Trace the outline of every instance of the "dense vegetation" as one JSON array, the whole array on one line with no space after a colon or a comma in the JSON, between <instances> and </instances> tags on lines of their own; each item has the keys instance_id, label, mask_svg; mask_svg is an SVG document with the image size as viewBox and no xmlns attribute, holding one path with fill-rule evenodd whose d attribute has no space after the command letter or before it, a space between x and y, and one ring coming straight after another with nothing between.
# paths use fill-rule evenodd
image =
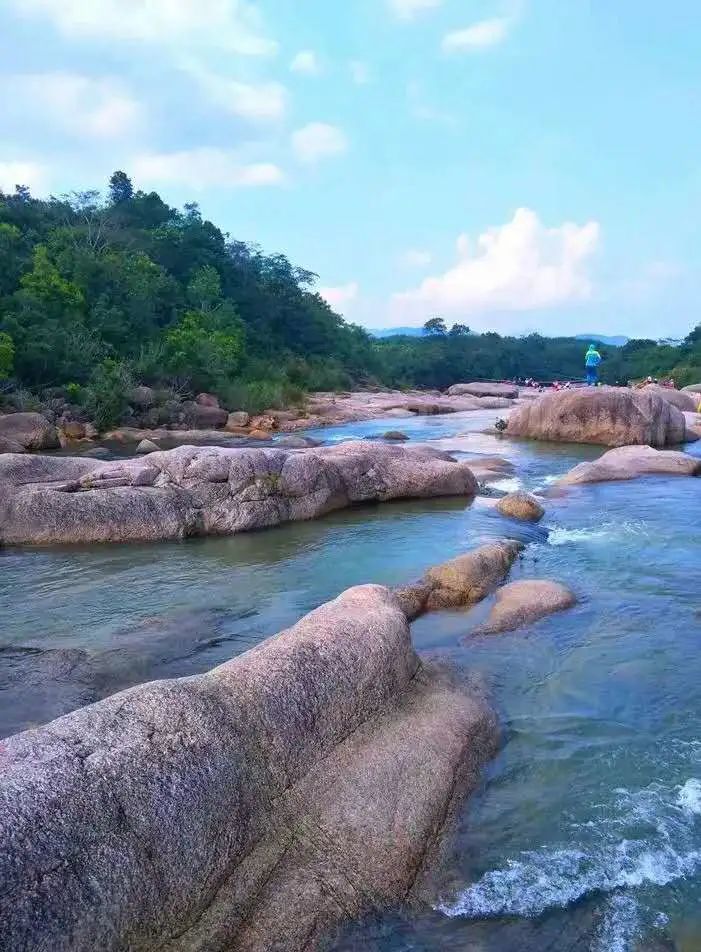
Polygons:
<instances>
[{"instance_id":1,"label":"dense vegetation","mask_svg":"<svg viewBox=\"0 0 701 952\"><path fill-rule=\"evenodd\" d=\"M136 191L123 171L111 177L106 200L94 191L43 200L33 198L24 186L0 197L0 382L6 399L22 406L48 394L63 393L105 425L121 420L135 384L146 384L158 389L164 398L178 399L203 390L215 392L228 408L256 410L302 400L305 391L367 385L444 387L467 378L507 379L518 375L549 379L581 376L583 342L539 337L503 338L494 333L475 335L460 323L447 330L440 319L430 320L423 338L395 337L379 341L337 315L314 289L315 274L292 265L283 254L264 254L258 247L230 237L204 218L194 203L180 211L169 206L155 193ZM680 383L701 379L701 329L696 328L681 348L659 346L651 341L637 341L605 353L604 378L611 380L675 371Z\"/></svg>"}]
</instances>

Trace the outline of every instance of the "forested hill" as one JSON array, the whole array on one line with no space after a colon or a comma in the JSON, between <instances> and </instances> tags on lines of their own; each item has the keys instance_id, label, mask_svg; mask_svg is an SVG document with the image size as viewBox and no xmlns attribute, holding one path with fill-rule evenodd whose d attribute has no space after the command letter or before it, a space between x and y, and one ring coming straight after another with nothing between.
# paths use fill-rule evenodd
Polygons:
<instances>
[{"instance_id":1,"label":"forested hill","mask_svg":"<svg viewBox=\"0 0 701 952\"><path fill-rule=\"evenodd\" d=\"M302 399L304 391L370 385L445 387L468 377L505 378L514 376L575 377L581 374L583 343L574 339L504 338L492 333L477 335L458 323L448 332L439 321L434 333L421 338L397 337L377 341L361 328L344 322L314 290L316 275L290 263L283 254L266 254L257 246L229 236L203 217L195 203L178 210L168 205L154 192L135 191L125 172L112 175L106 198L93 191L45 200L33 198L23 186L11 194L0 193L0 381L4 399L19 402L34 394L62 391L89 407L103 423L118 421L132 387L142 382L179 397L200 390L214 391L228 407L254 410ZM622 379L635 373L664 373L683 363L685 376L701 379L701 346L693 334L681 348L659 347L652 342L635 342L606 353L605 373Z\"/></svg>"}]
</instances>

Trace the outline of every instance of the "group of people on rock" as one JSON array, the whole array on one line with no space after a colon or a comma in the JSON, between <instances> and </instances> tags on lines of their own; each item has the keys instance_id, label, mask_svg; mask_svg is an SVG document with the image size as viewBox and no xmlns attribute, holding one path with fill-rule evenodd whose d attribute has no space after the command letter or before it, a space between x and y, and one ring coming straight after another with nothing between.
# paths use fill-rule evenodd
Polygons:
<instances>
[{"instance_id":1,"label":"group of people on rock","mask_svg":"<svg viewBox=\"0 0 701 952\"><path fill-rule=\"evenodd\" d=\"M593 342L588 348L585 355L586 386L601 386L598 375L602 357ZM675 381L671 378L665 379L659 379L651 375L636 383L628 381L628 386L637 390L650 384L655 384L672 389L676 389ZM536 389L540 393L545 392L547 386L531 377L517 377L511 382L523 387ZM551 385L552 389L556 391L572 389L576 384L569 380L564 381L554 380ZM621 385L619 381L615 381L617 386Z\"/></svg>"}]
</instances>

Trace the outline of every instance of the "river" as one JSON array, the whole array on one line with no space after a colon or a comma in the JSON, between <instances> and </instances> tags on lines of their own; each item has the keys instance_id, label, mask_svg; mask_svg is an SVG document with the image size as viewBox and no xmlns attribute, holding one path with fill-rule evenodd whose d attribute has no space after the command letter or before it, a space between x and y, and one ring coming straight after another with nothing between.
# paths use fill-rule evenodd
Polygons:
<instances>
[{"instance_id":1,"label":"river","mask_svg":"<svg viewBox=\"0 0 701 952\"><path fill-rule=\"evenodd\" d=\"M571 586L579 598L576 608L513 633L472 638L469 630L487 614L489 600L470 611L429 614L412 626L419 651L448 656L486 682L503 724L504 744L481 789L461 811L450 875L441 879L434 908L373 918L348 929L334 948L400 952L437 950L631 952L642 942L671 937L681 952L701 951L701 649L701 536L698 531L700 482L686 478L653 478L578 488L549 501L542 528L506 523L483 499L404 502L348 510L319 520L231 538L192 540L182 544L0 550L0 731L3 735L49 718L72 697L87 700L140 680L200 672L250 647L348 586L362 582L403 583L418 577L423 570L487 539L514 533L529 543L511 576L553 578ZM401 429L413 440L450 442L457 432L473 431L458 444L469 452L507 456L516 469L497 486L545 491L559 474L600 451L589 447L553 446L486 436L480 432L495 412L351 424L311 434L329 442ZM701 443L688 449L701 455Z\"/></svg>"}]
</instances>

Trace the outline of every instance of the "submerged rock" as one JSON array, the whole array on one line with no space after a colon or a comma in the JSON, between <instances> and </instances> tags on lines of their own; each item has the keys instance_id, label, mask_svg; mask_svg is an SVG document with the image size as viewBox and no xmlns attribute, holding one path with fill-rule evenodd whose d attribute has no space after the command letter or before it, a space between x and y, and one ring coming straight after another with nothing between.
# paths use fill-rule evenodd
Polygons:
<instances>
[{"instance_id":1,"label":"submerged rock","mask_svg":"<svg viewBox=\"0 0 701 952\"><path fill-rule=\"evenodd\" d=\"M20 412L0 415L0 441L7 446L18 445L26 451L30 451L59 448L59 438L57 428L39 413L31 412ZM3 452L12 452L7 449Z\"/></svg>"},{"instance_id":2,"label":"submerged rock","mask_svg":"<svg viewBox=\"0 0 701 952\"><path fill-rule=\"evenodd\" d=\"M508 494L497 502L495 507L499 513L507 517L527 521L538 522L546 512L534 495L521 491L517 491Z\"/></svg>"},{"instance_id":3,"label":"submerged rock","mask_svg":"<svg viewBox=\"0 0 701 952\"><path fill-rule=\"evenodd\" d=\"M504 581L515 559L525 546L511 539L485 544L474 550L428 570L422 579L410 585L395 589L395 594L410 622L426 611L472 605L483 599Z\"/></svg>"},{"instance_id":4,"label":"submerged rock","mask_svg":"<svg viewBox=\"0 0 701 952\"><path fill-rule=\"evenodd\" d=\"M104 459L110 457L110 453L108 449L104 447L95 447L88 450L83 455L90 458L100 459Z\"/></svg>"},{"instance_id":5,"label":"submerged rock","mask_svg":"<svg viewBox=\"0 0 701 952\"><path fill-rule=\"evenodd\" d=\"M422 666L411 645L407 622L394 597L381 585L352 588L276 637L204 675L138 686L3 742L0 778L0 944L1 948L115 952L127 948L207 949L211 952L300 952L314 948L339 921L404 899L425 866L456 797L476 784L481 766L495 750L495 719L484 703L442 669Z\"/></svg>"},{"instance_id":6,"label":"submerged rock","mask_svg":"<svg viewBox=\"0 0 701 952\"><path fill-rule=\"evenodd\" d=\"M395 430L391 430L384 433L382 438L386 440L393 441L404 442L409 440L409 436L403 432Z\"/></svg>"},{"instance_id":7,"label":"submerged rock","mask_svg":"<svg viewBox=\"0 0 701 952\"><path fill-rule=\"evenodd\" d=\"M292 435L282 437L276 441L276 446L292 449L303 449L315 447L321 445L319 441L312 438L299 435ZM266 438L269 438L269 434L266 434Z\"/></svg>"},{"instance_id":8,"label":"submerged rock","mask_svg":"<svg viewBox=\"0 0 701 952\"><path fill-rule=\"evenodd\" d=\"M0 649L0 738L31 726L44 723L79 707L92 703L99 697L87 653L81 649L45 648L9 645Z\"/></svg>"},{"instance_id":9,"label":"submerged rock","mask_svg":"<svg viewBox=\"0 0 701 952\"><path fill-rule=\"evenodd\" d=\"M515 384L487 382L476 381L478 382L462 383L456 384L448 388L447 393L451 396L471 395L478 397L501 397L511 399L517 398L519 394L519 389Z\"/></svg>"},{"instance_id":10,"label":"submerged rock","mask_svg":"<svg viewBox=\"0 0 701 952\"><path fill-rule=\"evenodd\" d=\"M625 446L605 452L597 461L579 463L555 485L569 485L617 480L628 480L648 475L701 476L701 460L681 452L656 450L649 446Z\"/></svg>"},{"instance_id":11,"label":"submerged rock","mask_svg":"<svg viewBox=\"0 0 701 952\"><path fill-rule=\"evenodd\" d=\"M685 433L684 417L680 411L656 393L622 388L603 387L558 391L545 394L530 403L517 407L510 416L506 431L507 435L562 442L586 443L620 446L632 444L648 444L655 447L680 444L684 441Z\"/></svg>"},{"instance_id":12,"label":"submerged rock","mask_svg":"<svg viewBox=\"0 0 701 952\"><path fill-rule=\"evenodd\" d=\"M5 466L5 485L0 495L0 542L7 544L169 540L195 535L225 535L316 517L355 503L442 496L474 496L478 486L468 464L424 457L397 446L370 441L353 441L335 446L310 449L303 452L272 448L185 447L150 453L147 458L104 463L82 459L84 470L77 466L78 476L67 477L65 458L37 457L35 469L24 466L22 479L14 479L12 462ZM8 455L7 460L20 460L24 457Z\"/></svg>"},{"instance_id":13,"label":"submerged rock","mask_svg":"<svg viewBox=\"0 0 701 952\"><path fill-rule=\"evenodd\" d=\"M554 581L531 579L511 582L497 590L494 606L485 622L474 629L473 634L489 634L515 630L555 612L564 610L576 604L576 597L567 587Z\"/></svg>"}]
</instances>

